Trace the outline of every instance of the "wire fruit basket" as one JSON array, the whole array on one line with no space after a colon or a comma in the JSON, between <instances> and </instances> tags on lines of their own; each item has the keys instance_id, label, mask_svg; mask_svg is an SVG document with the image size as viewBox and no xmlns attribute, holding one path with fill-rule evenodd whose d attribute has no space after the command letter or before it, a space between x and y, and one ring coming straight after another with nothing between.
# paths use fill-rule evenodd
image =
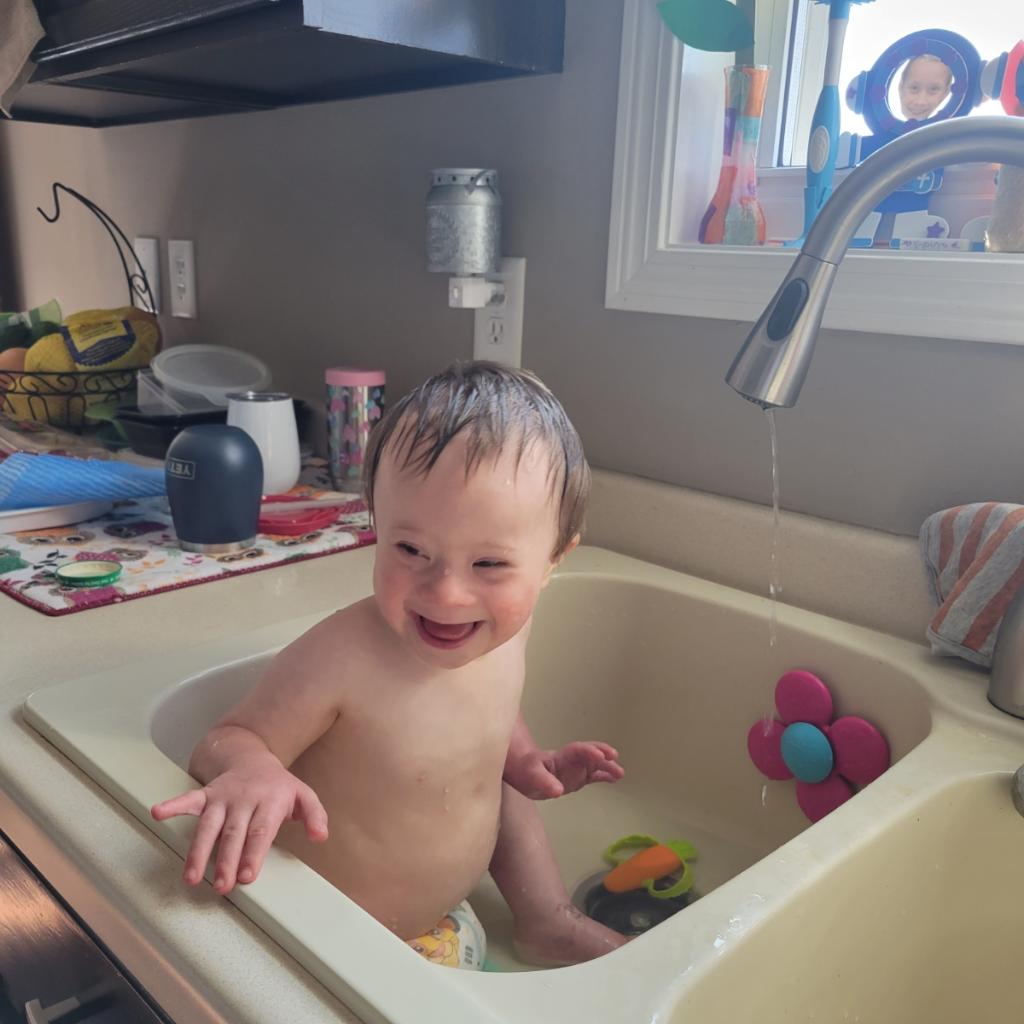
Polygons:
<instances>
[{"instance_id":1,"label":"wire fruit basket","mask_svg":"<svg viewBox=\"0 0 1024 1024\"><path fill-rule=\"evenodd\" d=\"M101 406L109 408L135 399L137 368L94 371L39 372L17 371L0 371L0 415L13 420L31 420L79 432L91 425L88 410Z\"/></svg>"},{"instance_id":2,"label":"wire fruit basket","mask_svg":"<svg viewBox=\"0 0 1024 1024\"><path fill-rule=\"evenodd\" d=\"M136 381L139 366L106 369L45 371L37 370L0 370L0 416L17 421L31 420L78 433L109 418L117 405L134 403L137 394ZM55 223L61 217L60 192L65 192L80 202L97 217L114 244L128 287L129 305L138 305L148 314L155 316L156 306L146 273L126 235L107 213L82 194L58 181L51 185L54 207L52 216L37 206L37 210L48 223ZM135 273L130 269L129 258L136 268ZM161 344L157 332L156 349ZM65 330L65 342L71 343Z\"/></svg>"}]
</instances>

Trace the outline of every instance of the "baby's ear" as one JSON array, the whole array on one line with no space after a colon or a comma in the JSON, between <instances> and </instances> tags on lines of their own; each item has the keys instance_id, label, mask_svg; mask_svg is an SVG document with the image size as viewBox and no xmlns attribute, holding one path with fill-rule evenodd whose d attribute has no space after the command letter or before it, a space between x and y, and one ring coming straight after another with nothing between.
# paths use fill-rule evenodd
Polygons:
<instances>
[{"instance_id":1,"label":"baby's ear","mask_svg":"<svg viewBox=\"0 0 1024 1024\"><path fill-rule=\"evenodd\" d=\"M546 587L553 572L567 555L579 545L581 536L577 533L568 543L562 551L549 564L542 583L542 587Z\"/></svg>"},{"instance_id":2,"label":"baby's ear","mask_svg":"<svg viewBox=\"0 0 1024 1024\"><path fill-rule=\"evenodd\" d=\"M581 535L578 533L573 536L559 556L556 562L556 565L566 556L578 546L581 540Z\"/></svg>"}]
</instances>

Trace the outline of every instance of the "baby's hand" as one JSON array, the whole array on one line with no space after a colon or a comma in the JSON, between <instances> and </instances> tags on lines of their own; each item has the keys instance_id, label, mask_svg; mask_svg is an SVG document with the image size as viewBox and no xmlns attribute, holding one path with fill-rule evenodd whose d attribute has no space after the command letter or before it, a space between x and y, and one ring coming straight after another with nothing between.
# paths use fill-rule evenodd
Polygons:
<instances>
[{"instance_id":1,"label":"baby's hand","mask_svg":"<svg viewBox=\"0 0 1024 1024\"><path fill-rule=\"evenodd\" d=\"M199 821L185 861L184 881L195 886L202 878L216 842L217 848L214 889L223 896L237 883L244 884L254 881L281 825L287 820L303 820L310 841L321 842L328 838L327 814L313 790L285 769L275 757L250 760L214 778L208 785L157 804L151 809L152 816L159 821L182 815L198 816Z\"/></svg>"},{"instance_id":2,"label":"baby's hand","mask_svg":"<svg viewBox=\"0 0 1024 1024\"><path fill-rule=\"evenodd\" d=\"M575 741L557 750L544 750L534 749L512 763L506 763L503 779L530 799L546 799L558 797L579 790L589 783L602 782L616 782L624 776L624 770L618 762L618 754L615 748L598 741Z\"/></svg>"}]
</instances>

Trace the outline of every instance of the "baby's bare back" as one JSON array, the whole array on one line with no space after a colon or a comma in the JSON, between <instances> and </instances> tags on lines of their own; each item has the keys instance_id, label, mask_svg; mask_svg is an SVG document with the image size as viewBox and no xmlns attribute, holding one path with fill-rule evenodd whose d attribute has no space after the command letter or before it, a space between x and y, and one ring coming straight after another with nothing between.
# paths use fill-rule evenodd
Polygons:
<instances>
[{"instance_id":1,"label":"baby's bare back","mask_svg":"<svg viewBox=\"0 0 1024 1024\"><path fill-rule=\"evenodd\" d=\"M277 842L297 855L395 933L407 939L424 934L469 893L487 868L497 835L503 766L518 708L523 676L523 646L517 638L465 668L439 671L409 660L403 653L376 648L390 637L373 629L349 630L359 624L357 616L339 622L338 649L320 652L333 659L344 648L346 657L328 662L344 690L341 713L332 726L294 762L290 769L317 793L329 816L330 837L325 844L310 844L298 829L286 828Z\"/></svg>"}]
</instances>

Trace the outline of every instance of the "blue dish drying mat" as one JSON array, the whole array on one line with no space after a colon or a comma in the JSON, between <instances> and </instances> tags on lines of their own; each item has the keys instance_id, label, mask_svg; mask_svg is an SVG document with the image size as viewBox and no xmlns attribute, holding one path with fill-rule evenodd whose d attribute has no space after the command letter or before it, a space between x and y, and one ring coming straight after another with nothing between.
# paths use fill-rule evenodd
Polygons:
<instances>
[{"instance_id":1,"label":"blue dish drying mat","mask_svg":"<svg viewBox=\"0 0 1024 1024\"><path fill-rule=\"evenodd\" d=\"M0 462L0 511L6 511L87 501L115 500L159 496L166 492L164 470L116 462L77 459L53 455L35 455L16 453Z\"/></svg>"}]
</instances>

